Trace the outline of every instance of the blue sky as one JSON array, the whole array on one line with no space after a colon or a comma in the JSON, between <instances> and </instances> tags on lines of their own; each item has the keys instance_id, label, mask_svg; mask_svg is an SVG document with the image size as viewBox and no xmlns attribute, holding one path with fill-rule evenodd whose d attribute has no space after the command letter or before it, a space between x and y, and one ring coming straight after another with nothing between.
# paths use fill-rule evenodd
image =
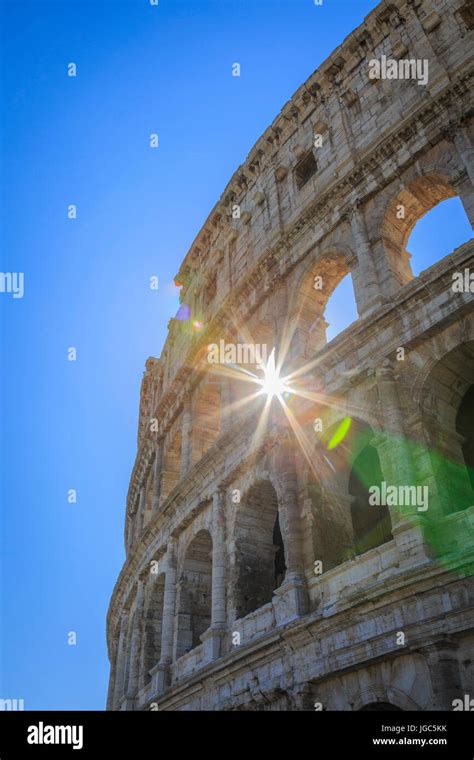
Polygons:
<instances>
[{"instance_id":1,"label":"blue sky","mask_svg":"<svg viewBox=\"0 0 474 760\"><path fill-rule=\"evenodd\" d=\"M126 492L135 454L139 388L146 357L159 354L179 299L171 281L195 236L237 166L294 91L376 4L373 0L326 0L321 8L309 0L163 0L154 8L145 0L33 0L1 2L2 53L1 72L2 102L1 271L25 272L25 296L20 300L0 293L2 370L0 391L2 420L1 495L2 573L0 697L24 699L26 709L104 709L108 675L104 622L111 591L124 560L123 529ZM416 268L423 268L469 237L469 229L457 199L441 205L419 224L409 245ZM343 284L328 319L335 330L351 317ZM159 133L160 149L149 149L149 133ZM77 220L67 220L68 204L77 204ZM241 63L241 78L231 77L232 62ZM159 291L148 289L151 275L159 276ZM77 78L66 76L69 62L77 64ZM77 362L67 361L67 349L77 349ZM68 503L67 492L77 489L77 504ZM69 631L77 633L76 646L67 645Z\"/></svg>"}]
</instances>

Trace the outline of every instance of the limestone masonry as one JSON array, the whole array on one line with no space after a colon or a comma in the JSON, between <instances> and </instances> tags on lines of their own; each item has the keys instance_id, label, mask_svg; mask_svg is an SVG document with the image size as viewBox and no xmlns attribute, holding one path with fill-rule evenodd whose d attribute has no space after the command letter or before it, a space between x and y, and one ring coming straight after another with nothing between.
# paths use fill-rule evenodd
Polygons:
<instances>
[{"instance_id":1,"label":"limestone masonry","mask_svg":"<svg viewBox=\"0 0 474 760\"><path fill-rule=\"evenodd\" d=\"M406 244L416 221L439 202L458 195L469 219L474 224L474 142L471 117L474 9L468 0L384 0L296 92L238 168L196 238L177 275L185 318L172 319L160 359L148 358L141 388L137 454L127 498L125 526L126 560L113 592L107 619L107 639L111 670L107 708L113 710L454 710L474 697L473 573L474 569L474 243L472 239L414 278ZM325 305L334 288L348 272L352 277L359 318L329 343L326 339ZM269 358L273 347L294 392L269 400L242 370L261 376L258 357ZM423 67L398 67L412 78L369 75L371 60L424 61ZM227 346L257 347L238 368L208 358L211 345L223 352Z\"/></svg>"}]
</instances>

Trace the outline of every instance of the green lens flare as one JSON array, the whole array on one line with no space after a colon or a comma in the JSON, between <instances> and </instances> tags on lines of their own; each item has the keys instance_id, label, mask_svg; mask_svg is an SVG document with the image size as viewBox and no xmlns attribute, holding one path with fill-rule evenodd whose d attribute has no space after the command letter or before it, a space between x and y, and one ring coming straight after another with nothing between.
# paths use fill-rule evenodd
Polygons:
<instances>
[{"instance_id":1,"label":"green lens flare","mask_svg":"<svg viewBox=\"0 0 474 760\"><path fill-rule=\"evenodd\" d=\"M345 417L342 421L338 426L335 432L331 438L328 444L328 450L331 450L338 446L345 438L351 426L352 420L350 417Z\"/></svg>"}]
</instances>

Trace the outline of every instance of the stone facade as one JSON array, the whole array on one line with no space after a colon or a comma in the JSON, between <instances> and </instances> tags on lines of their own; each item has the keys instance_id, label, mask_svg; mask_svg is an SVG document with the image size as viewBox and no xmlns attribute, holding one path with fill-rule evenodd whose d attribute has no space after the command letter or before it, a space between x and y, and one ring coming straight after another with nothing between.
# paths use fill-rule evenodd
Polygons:
<instances>
[{"instance_id":1,"label":"stone facade","mask_svg":"<svg viewBox=\"0 0 474 760\"><path fill-rule=\"evenodd\" d=\"M473 292L453 290L453 274L474 272L474 240L466 243L414 278L406 245L415 222L442 199L459 196L470 222L474 222L474 145L469 94L471 88L474 14L467 0L384 0L297 91L238 168L195 240L178 273L182 302L192 310L190 320L172 319L161 359L149 358L142 383L137 454L128 492L125 531L126 560L112 595L107 621L107 640L111 668L108 710L267 710L452 709L453 700L473 693L474 447L474 345ZM286 413L275 398L264 413L265 397L248 398L256 389L225 368L208 364L208 345L221 341L274 346L299 395L285 396ZM350 272L360 316L330 343L326 341L325 305L335 286ZM366 505L364 467L373 483L428 486L429 508ZM421 59L429 61L429 82L369 78L369 59ZM328 442L346 417L353 421L344 441L333 449Z\"/></svg>"}]
</instances>

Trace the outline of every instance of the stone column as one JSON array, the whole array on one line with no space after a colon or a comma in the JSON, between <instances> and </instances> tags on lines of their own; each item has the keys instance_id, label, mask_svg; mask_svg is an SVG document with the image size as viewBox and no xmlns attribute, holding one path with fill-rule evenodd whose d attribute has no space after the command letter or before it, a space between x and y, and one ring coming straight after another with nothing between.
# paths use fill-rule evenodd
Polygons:
<instances>
[{"instance_id":1,"label":"stone column","mask_svg":"<svg viewBox=\"0 0 474 760\"><path fill-rule=\"evenodd\" d=\"M358 261L358 272L353 279L358 311L360 316L364 316L383 303L383 299L366 227L364 216L357 203L352 206L349 213L350 223Z\"/></svg>"},{"instance_id":2,"label":"stone column","mask_svg":"<svg viewBox=\"0 0 474 760\"><path fill-rule=\"evenodd\" d=\"M112 708L114 710L120 709L120 703L125 691L125 683L124 683L126 664L127 634L129 619L128 613L123 613L121 618L120 629L117 651L115 674L115 680L113 693Z\"/></svg>"},{"instance_id":3,"label":"stone column","mask_svg":"<svg viewBox=\"0 0 474 760\"><path fill-rule=\"evenodd\" d=\"M451 126L443 130L444 137L453 144L463 165L465 170L457 180L453 182L453 186L463 205L466 214L472 227L474 228L474 149L469 136L467 129L461 126Z\"/></svg>"},{"instance_id":4,"label":"stone column","mask_svg":"<svg viewBox=\"0 0 474 760\"><path fill-rule=\"evenodd\" d=\"M147 631L152 580L149 573L144 581L144 592L143 613L142 618L143 622L140 643L138 678L138 690L140 691L145 687L146 683L145 661L146 657Z\"/></svg>"},{"instance_id":5,"label":"stone column","mask_svg":"<svg viewBox=\"0 0 474 760\"><path fill-rule=\"evenodd\" d=\"M474 185L474 147L471 142L467 129L460 127L462 128L457 129L454 135L453 141L456 148L468 175L471 185Z\"/></svg>"},{"instance_id":6,"label":"stone column","mask_svg":"<svg viewBox=\"0 0 474 760\"><path fill-rule=\"evenodd\" d=\"M225 498L222 490L217 490L213 495L213 526L212 537L213 541L212 564L212 603L211 626L209 630L202 635L203 647L203 654L205 661L212 661L222 655L222 644L226 631L226 595L227 557L225 539Z\"/></svg>"},{"instance_id":7,"label":"stone column","mask_svg":"<svg viewBox=\"0 0 474 760\"><path fill-rule=\"evenodd\" d=\"M137 580L137 590L135 604L134 626L131 632L130 663L129 672L129 676L126 695L127 699L126 709L133 709L135 699L138 689L141 642L141 637L143 626L144 583L142 580L141 580Z\"/></svg>"},{"instance_id":8,"label":"stone column","mask_svg":"<svg viewBox=\"0 0 474 760\"><path fill-rule=\"evenodd\" d=\"M113 699L115 684L116 677L116 673L118 650L118 641L114 640L111 646L110 671L107 699L106 706L106 710L113 710Z\"/></svg>"},{"instance_id":9,"label":"stone column","mask_svg":"<svg viewBox=\"0 0 474 760\"><path fill-rule=\"evenodd\" d=\"M163 441L161 438L157 443L155 452L154 467L153 495L152 504L152 511L156 512L158 509L160 501L161 489L161 484L163 461Z\"/></svg>"},{"instance_id":10,"label":"stone column","mask_svg":"<svg viewBox=\"0 0 474 760\"><path fill-rule=\"evenodd\" d=\"M458 699L464 700L464 693L455 643L448 638L432 643L420 651L427 656L433 691L433 701L428 709L447 711L453 711L453 700Z\"/></svg>"},{"instance_id":11,"label":"stone column","mask_svg":"<svg viewBox=\"0 0 474 760\"><path fill-rule=\"evenodd\" d=\"M224 434L231 429L234 416L234 410L233 405L235 401L234 396L234 390L233 381L231 377L224 375L221 381L221 432Z\"/></svg>"},{"instance_id":12,"label":"stone column","mask_svg":"<svg viewBox=\"0 0 474 760\"><path fill-rule=\"evenodd\" d=\"M146 480L144 484L140 489L139 502L137 512L135 519L136 524L136 528L134 532L134 539L138 539L142 533L144 521L144 516L146 504Z\"/></svg>"},{"instance_id":13,"label":"stone column","mask_svg":"<svg viewBox=\"0 0 474 760\"><path fill-rule=\"evenodd\" d=\"M461 201L472 228L474 228L474 188L468 176L463 173L461 177L457 181L452 184Z\"/></svg>"},{"instance_id":14,"label":"stone column","mask_svg":"<svg viewBox=\"0 0 474 760\"><path fill-rule=\"evenodd\" d=\"M175 539L170 538L167 545L167 550L165 574L165 583L163 607L161 648L160 660L158 664L152 671L152 694L164 691L168 687L170 679L170 666L172 661L174 632L177 570L176 563L176 544Z\"/></svg>"},{"instance_id":15,"label":"stone column","mask_svg":"<svg viewBox=\"0 0 474 760\"><path fill-rule=\"evenodd\" d=\"M408 441L405 432L397 381L393 364L387 359L382 366L376 369L376 380L384 432L377 436L375 443L380 459L384 479L388 486L423 486L416 471L414 452L415 444ZM429 558L429 552L425 541L424 532L426 525L426 513L418 508L424 505L412 504L414 505L389 507L392 525L392 534L397 544L397 548L404 563L413 564L425 561Z\"/></svg>"},{"instance_id":16,"label":"stone column","mask_svg":"<svg viewBox=\"0 0 474 760\"><path fill-rule=\"evenodd\" d=\"M191 467L192 459L192 400L189 395L185 400L183 405L182 420L182 436L181 453L180 478L183 478Z\"/></svg>"},{"instance_id":17,"label":"stone column","mask_svg":"<svg viewBox=\"0 0 474 760\"><path fill-rule=\"evenodd\" d=\"M281 429L279 449L275 461L275 467L282 489L279 506L280 524L285 551L286 574L282 585L274 592L276 596L285 596L285 602L282 609L285 619L305 614L308 608L308 596L306 580L304 570L302 531L301 519L298 507L297 484L295 462L292 448L295 444L287 430ZM277 607L276 614L278 619L280 614ZM277 619L278 624L284 620Z\"/></svg>"}]
</instances>

